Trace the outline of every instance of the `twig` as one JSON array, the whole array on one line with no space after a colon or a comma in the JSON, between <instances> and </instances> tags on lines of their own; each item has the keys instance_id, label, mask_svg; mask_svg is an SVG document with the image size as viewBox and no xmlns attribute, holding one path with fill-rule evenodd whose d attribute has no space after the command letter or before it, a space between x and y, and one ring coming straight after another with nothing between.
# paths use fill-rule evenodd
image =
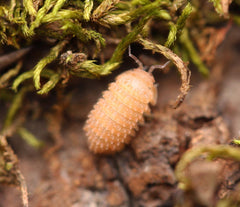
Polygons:
<instances>
[{"instance_id":1,"label":"twig","mask_svg":"<svg viewBox=\"0 0 240 207\"><path fill-rule=\"evenodd\" d=\"M31 47L27 47L29 48L24 48L13 52L2 56L0 58L0 71L7 67L8 66L15 62L21 58L26 54L33 48Z\"/></svg>"}]
</instances>

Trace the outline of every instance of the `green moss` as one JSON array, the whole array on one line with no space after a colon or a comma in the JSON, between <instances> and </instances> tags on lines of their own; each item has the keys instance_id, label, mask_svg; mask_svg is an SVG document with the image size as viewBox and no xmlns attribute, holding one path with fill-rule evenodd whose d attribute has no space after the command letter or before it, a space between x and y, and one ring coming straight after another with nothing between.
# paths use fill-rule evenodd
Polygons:
<instances>
[{"instance_id":1,"label":"green moss","mask_svg":"<svg viewBox=\"0 0 240 207\"><path fill-rule=\"evenodd\" d=\"M39 141L34 135L25 128L21 127L22 128L19 128L17 132L18 132L18 133L26 142L27 143L31 146L35 148L41 148L43 146L43 142Z\"/></svg>"},{"instance_id":2,"label":"green moss","mask_svg":"<svg viewBox=\"0 0 240 207\"><path fill-rule=\"evenodd\" d=\"M23 102L23 100L26 94L30 89L31 91L31 87L27 86L29 87L24 87L16 94L8 111L7 116L5 120L4 127L3 126L3 131L7 129L11 124L17 112L20 108Z\"/></svg>"},{"instance_id":3,"label":"green moss","mask_svg":"<svg viewBox=\"0 0 240 207\"><path fill-rule=\"evenodd\" d=\"M188 190L190 186L188 178L185 175L185 170L189 164L195 160L197 158L204 155L206 159L211 160L218 158L225 159L231 159L236 161L240 161L240 149L234 147L221 145L218 145L214 146L204 146L196 148L189 150L183 155L181 159L178 163L175 171L177 179L178 179L179 183L179 188L186 190Z\"/></svg>"}]
</instances>

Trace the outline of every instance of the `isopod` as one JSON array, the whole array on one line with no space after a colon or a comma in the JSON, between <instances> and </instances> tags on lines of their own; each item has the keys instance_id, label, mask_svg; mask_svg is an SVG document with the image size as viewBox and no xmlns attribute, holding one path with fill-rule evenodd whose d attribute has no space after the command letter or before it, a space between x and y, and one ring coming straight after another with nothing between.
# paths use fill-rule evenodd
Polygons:
<instances>
[{"instance_id":1,"label":"isopod","mask_svg":"<svg viewBox=\"0 0 240 207\"><path fill-rule=\"evenodd\" d=\"M117 76L115 82L110 83L107 90L103 92L102 96L94 106L92 110L89 114L84 129L88 138L88 144L91 151L98 154L112 154L121 151L125 145L129 143L131 139L135 134L138 129L138 125L144 123L144 114L150 114L150 109L149 104L154 105L156 104L157 96L157 90L152 72L154 68L158 67L162 68L165 67L168 62L162 66L155 66L150 68L148 72L144 71L142 64L136 57L131 54L130 55L139 65L139 67L125 72Z\"/></svg>"}]
</instances>

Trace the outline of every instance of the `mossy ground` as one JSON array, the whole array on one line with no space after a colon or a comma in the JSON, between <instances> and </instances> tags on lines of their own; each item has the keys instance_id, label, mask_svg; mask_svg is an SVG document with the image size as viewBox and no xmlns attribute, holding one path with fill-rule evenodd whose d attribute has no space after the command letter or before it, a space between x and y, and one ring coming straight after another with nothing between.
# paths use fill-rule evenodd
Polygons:
<instances>
[{"instance_id":1,"label":"mossy ground","mask_svg":"<svg viewBox=\"0 0 240 207\"><path fill-rule=\"evenodd\" d=\"M163 205L192 206L202 205L231 206L238 205L238 163L221 161L219 166L199 162L203 169L200 173L206 177L205 183L212 179L212 190L205 194L202 190L203 184L197 184L195 167L188 166L182 154L189 148L204 146L196 150L197 156L209 152L212 158L218 157L238 160L239 148L231 148L229 144L237 134L238 110L239 101L234 83L239 74L231 75L237 70L239 51L239 34L239 28L234 24L239 24L239 2L234 0L229 11L227 1L144 1L140 0L126 1L90 1L71 1L57 0L35 1L26 0L22 1L14 0L1 3L0 10L0 102L1 106L0 113L1 140L0 151L0 182L7 185L1 187L1 202L3 206L22 206L21 197L10 185L20 186L24 205L28 206L28 196L31 206L86 206L98 204L102 206L159 206ZM127 55L128 45L132 45L132 53L140 58L146 66L163 63L170 59L172 63L171 68L176 68L178 73L166 70L162 76L160 71L153 71L159 86L159 101L153 112L153 119L147 122L129 147L121 153L112 157L93 156L87 149L86 138L82 131L82 126L90 109L108 83L118 73L137 66ZM221 167L226 167L218 181L211 178L218 173ZM192 91L183 106L180 106L191 87ZM219 46L223 41L226 46L216 56ZM185 168L190 169L189 180L184 177ZM205 76L209 78L205 83L197 84L203 81ZM175 177L174 170L181 159ZM168 106L181 107L175 111ZM190 83L190 69L194 75ZM222 149L212 144L223 144ZM229 95L232 86L234 93ZM227 36L230 30L233 36ZM189 160L192 154L186 154ZM28 187L29 197L27 194L26 183ZM230 186L232 190L226 189Z\"/></svg>"}]
</instances>

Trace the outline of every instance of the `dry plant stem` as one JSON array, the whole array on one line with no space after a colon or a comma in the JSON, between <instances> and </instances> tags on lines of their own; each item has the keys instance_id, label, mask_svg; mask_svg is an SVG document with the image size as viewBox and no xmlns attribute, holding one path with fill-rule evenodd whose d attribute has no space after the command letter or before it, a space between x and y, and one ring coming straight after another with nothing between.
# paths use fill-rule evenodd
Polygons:
<instances>
[{"instance_id":1,"label":"dry plant stem","mask_svg":"<svg viewBox=\"0 0 240 207\"><path fill-rule=\"evenodd\" d=\"M23 206L26 207L30 206L28 204L28 194L26 182L23 175L22 174L20 170L17 170L17 176L19 184L21 189L22 197Z\"/></svg>"},{"instance_id":2,"label":"dry plant stem","mask_svg":"<svg viewBox=\"0 0 240 207\"><path fill-rule=\"evenodd\" d=\"M179 182L179 188L186 190L189 188L189 181L185 174L185 171L188 165L196 159L196 158L207 154L207 158L210 159L220 158L225 159L232 159L238 161L240 161L240 149L229 146L219 145L215 145L217 146L211 146L209 147L205 146L192 149L188 150L182 157L180 161L178 163L176 167L175 173L177 178Z\"/></svg>"},{"instance_id":3,"label":"dry plant stem","mask_svg":"<svg viewBox=\"0 0 240 207\"><path fill-rule=\"evenodd\" d=\"M18 60L26 54L33 48L29 47L27 48L21 49L5 55L0 57L0 71L10 65Z\"/></svg>"},{"instance_id":4,"label":"dry plant stem","mask_svg":"<svg viewBox=\"0 0 240 207\"><path fill-rule=\"evenodd\" d=\"M180 106L188 92L190 88L190 79L191 73L187 66L184 63L180 57L179 57L168 48L158 44L156 44L148 40L142 38L138 40L145 48L151 50L155 52L158 52L162 54L168 59L172 61L176 66L181 76L181 79L182 83L180 88L180 92L182 92L178 95L177 99L173 105L173 108L176 108Z\"/></svg>"},{"instance_id":5,"label":"dry plant stem","mask_svg":"<svg viewBox=\"0 0 240 207\"><path fill-rule=\"evenodd\" d=\"M19 169L18 162L18 160L12 149L10 148L8 144L5 136L1 135L0 136L0 148L3 152L4 160L7 160L7 163L11 164L10 169L12 171L10 172L15 174L16 178L15 182L20 186L21 191L22 195L22 199L23 205L24 207L28 207L28 197L27 186L24 178L22 174Z\"/></svg>"}]
</instances>

